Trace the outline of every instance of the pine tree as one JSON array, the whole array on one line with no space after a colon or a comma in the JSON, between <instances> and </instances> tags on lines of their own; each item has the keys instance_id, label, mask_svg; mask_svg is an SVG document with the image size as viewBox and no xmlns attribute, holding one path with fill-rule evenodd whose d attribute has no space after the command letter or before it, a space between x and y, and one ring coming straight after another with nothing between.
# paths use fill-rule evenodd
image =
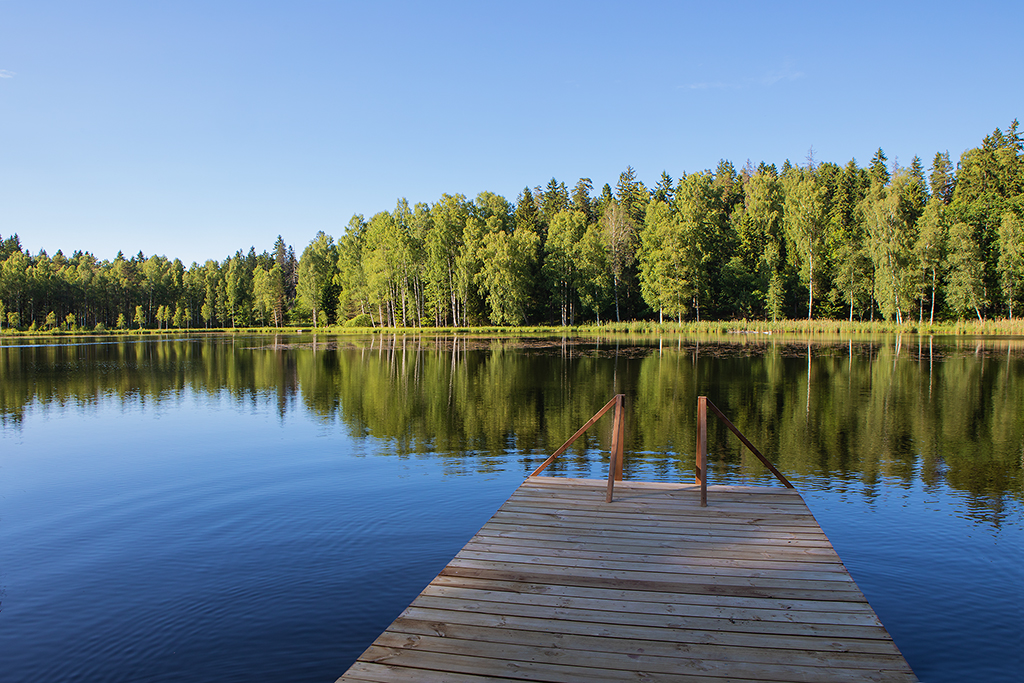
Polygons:
<instances>
[{"instance_id":1,"label":"pine tree","mask_svg":"<svg viewBox=\"0 0 1024 683\"><path fill-rule=\"evenodd\" d=\"M539 216L537 207L532 193L529 187L525 187L518 197L516 203L513 217L514 219L515 230L525 229L535 231L539 229Z\"/></svg>"},{"instance_id":2,"label":"pine tree","mask_svg":"<svg viewBox=\"0 0 1024 683\"><path fill-rule=\"evenodd\" d=\"M948 151L944 152L937 152L932 163L932 168L929 178L931 192L932 196L937 197L945 204L950 204L955 186L955 177Z\"/></svg>"},{"instance_id":3,"label":"pine tree","mask_svg":"<svg viewBox=\"0 0 1024 683\"><path fill-rule=\"evenodd\" d=\"M882 149L878 148L870 163L869 169L869 173L873 184L881 188L888 185L891 177L888 169L886 165L887 158Z\"/></svg>"},{"instance_id":4,"label":"pine tree","mask_svg":"<svg viewBox=\"0 0 1024 683\"><path fill-rule=\"evenodd\" d=\"M590 178L581 178L577 183L573 190L571 202L572 208L583 213L586 219L587 224L593 223L596 219L593 205L593 201L590 195L593 189L593 184Z\"/></svg>"},{"instance_id":5,"label":"pine tree","mask_svg":"<svg viewBox=\"0 0 1024 683\"><path fill-rule=\"evenodd\" d=\"M542 220L545 226L549 225L555 214L568 209L569 205L569 193L564 183L557 181L553 176L540 198Z\"/></svg>"},{"instance_id":6,"label":"pine tree","mask_svg":"<svg viewBox=\"0 0 1024 683\"><path fill-rule=\"evenodd\" d=\"M674 196L674 187L673 180L667 171L663 171L654 189L652 199L656 201L660 201L670 205L673 200Z\"/></svg>"},{"instance_id":7,"label":"pine tree","mask_svg":"<svg viewBox=\"0 0 1024 683\"><path fill-rule=\"evenodd\" d=\"M630 220L635 225L641 225L643 222L649 197L648 193L642 182L636 179L635 169L628 165L626 170L620 174L619 181L617 185L615 198Z\"/></svg>"},{"instance_id":8,"label":"pine tree","mask_svg":"<svg viewBox=\"0 0 1024 683\"><path fill-rule=\"evenodd\" d=\"M912 199L921 210L927 204L929 197L928 186L925 178L923 166L920 157L915 155L912 161L909 173L914 185L913 190L914 195Z\"/></svg>"}]
</instances>

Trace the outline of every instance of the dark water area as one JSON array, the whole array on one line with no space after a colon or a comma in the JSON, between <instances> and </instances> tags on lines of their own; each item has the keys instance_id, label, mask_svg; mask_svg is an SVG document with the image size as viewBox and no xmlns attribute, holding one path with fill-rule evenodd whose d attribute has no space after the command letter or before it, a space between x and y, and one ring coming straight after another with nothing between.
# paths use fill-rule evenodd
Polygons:
<instances>
[{"instance_id":1,"label":"dark water area","mask_svg":"<svg viewBox=\"0 0 1024 683\"><path fill-rule=\"evenodd\" d=\"M617 391L627 395L625 478L659 481L693 481L696 396L707 394L795 484L918 676L925 681L1020 681L1024 625L1024 340L904 337L868 339L668 338L544 339L540 338L292 337L205 337L132 340L84 339L68 342L8 340L0 348L0 681L333 681L410 602L533 469ZM776 486L772 477L724 428L709 422L709 481ZM611 426L601 423L548 470L553 476L605 476Z\"/></svg>"}]
</instances>

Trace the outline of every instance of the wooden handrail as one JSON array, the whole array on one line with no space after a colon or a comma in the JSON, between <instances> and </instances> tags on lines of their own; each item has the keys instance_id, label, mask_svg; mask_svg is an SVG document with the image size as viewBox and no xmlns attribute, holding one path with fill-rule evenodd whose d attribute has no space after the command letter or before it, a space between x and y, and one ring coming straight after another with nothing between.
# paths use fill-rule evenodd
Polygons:
<instances>
[{"instance_id":1,"label":"wooden handrail","mask_svg":"<svg viewBox=\"0 0 1024 683\"><path fill-rule=\"evenodd\" d=\"M700 507L707 507L707 474L706 470L707 452L707 428L706 417L707 411L706 407L707 403L706 397L699 396L697 407L697 439L695 464L696 474L696 482L700 487Z\"/></svg>"},{"instance_id":2,"label":"wooden handrail","mask_svg":"<svg viewBox=\"0 0 1024 683\"><path fill-rule=\"evenodd\" d=\"M696 482L701 488L701 506L706 508L707 502L706 488L707 484L706 460L707 456L707 408L711 409L717 416L764 465L788 488L795 488L778 470L740 431L722 412L718 407L705 396L699 396L697 408L698 417L697 422Z\"/></svg>"},{"instance_id":3,"label":"wooden handrail","mask_svg":"<svg viewBox=\"0 0 1024 683\"><path fill-rule=\"evenodd\" d=\"M561 446L528 476L536 476L549 466L556 458L562 454L581 436L606 413L614 406L615 410L613 420L611 451L609 465L609 477L606 498L606 502L612 502L614 480L622 481L624 439L624 394L617 394Z\"/></svg>"},{"instance_id":4,"label":"wooden handrail","mask_svg":"<svg viewBox=\"0 0 1024 683\"><path fill-rule=\"evenodd\" d=\"M613 422L609 470L606 498L606 503L611 503L613 499L614 482L622 480L624 442L624 394L619 394L614 397L615 405L615 412L613 418Z\"/></svg>"}]
</instances>

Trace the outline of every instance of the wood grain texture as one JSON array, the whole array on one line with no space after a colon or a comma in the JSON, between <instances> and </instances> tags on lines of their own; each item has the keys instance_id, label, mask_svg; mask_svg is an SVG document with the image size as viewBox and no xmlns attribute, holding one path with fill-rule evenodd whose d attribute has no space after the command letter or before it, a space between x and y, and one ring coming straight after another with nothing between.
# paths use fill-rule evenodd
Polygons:
<instances>
[{"instance_id":1,"label":"wood grain texture","mask_svg":"<svg viewBox=\"0 0 1024 683\"><path fill-rule=\"evenodd\" d=\"M913 681L917 680L798 493L792 489L730 486L707 486L708 507L700 507L701 486L615 481L615 501L606 504L606 481L531 476L383 634L359 658L338 682L444 681L452 683L491 681L754 681Z\"/></svg>"}]
</instances>

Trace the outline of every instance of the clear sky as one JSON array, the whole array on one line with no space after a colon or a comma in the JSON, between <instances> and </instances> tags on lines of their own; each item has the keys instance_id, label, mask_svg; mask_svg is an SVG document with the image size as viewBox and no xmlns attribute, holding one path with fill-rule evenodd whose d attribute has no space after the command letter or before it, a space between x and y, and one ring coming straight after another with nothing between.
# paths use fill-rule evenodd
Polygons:
<instances>
[{"instance_id":1,"label":"clear sky","mask_svg":"<svg viewBox=\"0 0 1024 683\"><path fill-rule=\"evenodd\" d=\"M16 233L31 251L89 250L102 259L140 251L184 260L222 259L240 249L270 250L279 233L300 252L319 229L339 237L353 214L392 210L398 198L434 203L442 194L496 192L513 201L523 187L590 177L597 191L631 164L650 187L664 170L673 176L715 167L720 160L803 164L812 145L816 160L866 164L878 147L905 166L918 154L928 169L935 152L948 150L953 159L1024 112L1024 2L1001 2L559 2L259 2L255 1L67 2L0 0L0 236Z\"/></svg>"}]
</instances>

